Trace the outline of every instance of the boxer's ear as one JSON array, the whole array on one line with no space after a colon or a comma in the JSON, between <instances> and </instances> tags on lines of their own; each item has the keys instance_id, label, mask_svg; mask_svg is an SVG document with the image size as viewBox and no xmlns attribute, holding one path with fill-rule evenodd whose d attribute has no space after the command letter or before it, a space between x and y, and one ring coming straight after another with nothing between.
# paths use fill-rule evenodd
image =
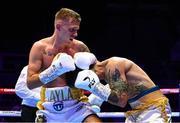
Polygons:
<instances>
[{"instance_id":1,"label":"boxer's ear","mask_svg":"<svg viewBox=\"0 0 180 123\"><path fill-rule=\"evenodd\" d=\"M56 28L59 32L61 28L61 24L56 24Z\"/></svg>"}]
</instances>

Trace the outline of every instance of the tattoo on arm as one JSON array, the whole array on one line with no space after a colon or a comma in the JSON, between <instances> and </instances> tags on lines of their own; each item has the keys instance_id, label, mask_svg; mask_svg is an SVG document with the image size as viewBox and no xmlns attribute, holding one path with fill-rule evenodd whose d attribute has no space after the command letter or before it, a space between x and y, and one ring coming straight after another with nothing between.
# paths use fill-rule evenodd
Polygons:
<instances>
[{"instance_id":1,"label":"tattoo on arm","mask_svg":"<svg viewBox=\"0 0 180 123\"><path fill-rule=\"evenodd\" d=\"M119 81L120 77L120 73L118 69L115 69L114 73L112 75L112 79L114 82Z\"/></svg>"},{"instance_id":2,"label":"tattoo on arm","mask_svg":"<svg viewBox=\"0 0 180 123\"><path fill-rule=\"evenodd\" d=\"M123 79L119 67L118 66L114 68L116 69L109 68L106 72L105 78L107 82L110 86L111 90L111 93L108 100L111 103L117 105L118 105L122 102L120 102L122 98L120 97L133 96L137 95L146 90L147 90L147 87L145 86L144 85L145 82L140 80L134 80L133 82L131 81L132 82L127 82L127 81ZM124 99L123 101L125 101Z\"/></svg>"},{"instance_id":3,"label":"tattoo on arm","mask_svg":"<svg viewBox=\"0 0 180 123\"><path fill-rule=\"evenodd\" d=\"M116 94L118 93L116 93L112 90L110 95L108 99L111 103L116 104L118 105L119 99L118 95Z\"/></svg>"},{"instance_id":4,"label":"tattoo on arm","mask_svg":"<svg viewBox=\"0 0 180 123\"><path fill-rule=\"evenodd\" d=\"M106 79L108 83L110 86L111 90L112 90L108 100L112 103L118 105L119 103L119 97L123 94L128 92L128 85L126 81L125 81L121 78L121 74L119 70L120 69L115 68L115 70L113 70L113 71L109 69L106 73L107 73L106 75Z\"/></svg>"},{"instance_id":5,"label":"tattoo on arm","mask_svg":"<svg viewBox=\"0 0 180 123\"><path fill-rule=\"evenodd\" d=\"M117 91L123 92L127 92L128 90L128 86L127 82L122 79L121 76L120 72L116 67L115 69L112 73L111 70L108 70L107 74L106 75L106 79L110 86L112 88Z\"/></svg>"}]
</instances>

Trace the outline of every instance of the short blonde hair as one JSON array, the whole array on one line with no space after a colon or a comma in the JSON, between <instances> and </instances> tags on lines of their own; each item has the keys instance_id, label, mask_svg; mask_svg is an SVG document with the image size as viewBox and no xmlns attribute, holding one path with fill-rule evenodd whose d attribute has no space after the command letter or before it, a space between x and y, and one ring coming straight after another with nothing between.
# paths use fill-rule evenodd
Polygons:
<instances>
[{"instance_id":1,"label":"short blonde hair","mask_svg":"<svg viewBox=\"0 0 180 123\"><path fill-rule=\"evenodd\" d=\"M66 8L61 8L55 15L55 20L69 20L71 18L76 21L81 22L81 18L80 14L79 14L76 12L70 9Z\"/></svg>"}]
</instances>

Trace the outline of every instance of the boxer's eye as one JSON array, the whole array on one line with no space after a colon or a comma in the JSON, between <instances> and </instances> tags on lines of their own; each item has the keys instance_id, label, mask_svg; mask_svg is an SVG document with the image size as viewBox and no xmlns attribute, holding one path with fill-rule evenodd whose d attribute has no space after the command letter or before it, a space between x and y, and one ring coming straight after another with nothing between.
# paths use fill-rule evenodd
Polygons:
<instances>
[{"instance_id":1,"label":"boxer's eye","mask_svg":"<svg viewBox=\"0 0 180 123\"><path fill-rule=\"evenodd\" d=\"M74 33L79 31L77 30L79 29L74 28L70 28L69 31L70 32Z\"/></svg>"}]
</instances>

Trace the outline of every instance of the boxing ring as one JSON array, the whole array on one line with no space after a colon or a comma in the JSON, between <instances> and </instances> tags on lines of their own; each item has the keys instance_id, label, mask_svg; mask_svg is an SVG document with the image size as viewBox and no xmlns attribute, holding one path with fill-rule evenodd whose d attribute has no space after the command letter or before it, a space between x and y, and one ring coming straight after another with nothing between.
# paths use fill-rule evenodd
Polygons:
<instances>
[{"instance_id":1,"label":"boxing ring","mask_svg":"<svg viewBox=\"0 0 180 123\"><path fill-rule=\"evenodd\" d=\"M179 100L179 112L172 112L172 117L180 117L180 92L179 94L180 90L180 85L179 83L179 88L172 88L170 89L166 88L160 89L163 93L163 94L167 95L165 94L178 94ZM98 116L102 118L121 118L125 117L124 112L101 112L96 114L98 115ZM21 111L0 111L0 117L20 117L21 115ZM15 94L15 90L14 89L4 88L0 88L0 94Z\"/></svg>"}]
</instances>

